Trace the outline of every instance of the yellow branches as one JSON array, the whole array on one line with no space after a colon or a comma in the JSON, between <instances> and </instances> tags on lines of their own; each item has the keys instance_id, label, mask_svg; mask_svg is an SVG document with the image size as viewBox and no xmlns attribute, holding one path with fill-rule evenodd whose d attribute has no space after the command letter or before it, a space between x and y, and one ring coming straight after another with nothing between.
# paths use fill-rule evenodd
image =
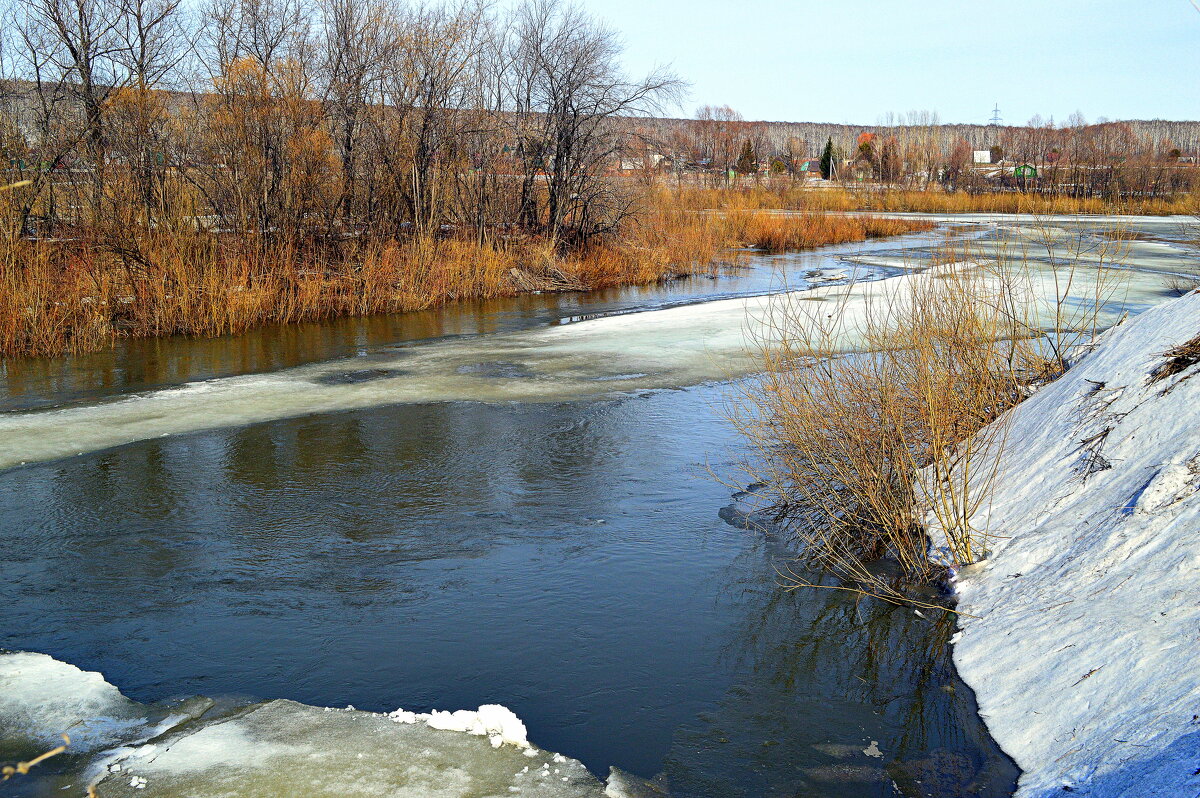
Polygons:
<instances>
[{"instance_id":1,"label":"yellow branches","mask_svg":"<svg viewBox=\"0 0 1200 798\"><path fill-rule=\"evenodd\" d=\"M19 762L13 766L6 765L0 768L0 781L6 781L15 775L25 775L35 766L50 758L65 752L70 743L70 737L65 733L61 735L64 744L47 751L28 761Z\"/></svg>"}]
</instances>

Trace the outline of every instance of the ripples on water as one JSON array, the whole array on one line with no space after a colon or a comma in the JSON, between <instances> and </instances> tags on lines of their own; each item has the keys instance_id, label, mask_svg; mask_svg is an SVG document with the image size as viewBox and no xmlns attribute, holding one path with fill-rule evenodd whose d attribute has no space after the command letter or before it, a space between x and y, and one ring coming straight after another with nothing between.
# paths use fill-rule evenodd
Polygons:
<instances>
[{"instance_id":1,"label":"ripples on water","mask_svg":"<svg viewBox=\"0 0 1200 798\"><path fill-rule=\"evenodd\" d=\"M836 591L780 591L774 572L787 550L769 535L727 524L717 514L731 499L708 469L730 476L741 444L718 416L725 387L634 392L621 398L536 404L447 402L346 410L156 439L0 473L0 531L6 551L0 595L5 611L0 647L37 651L103 674L134 700L154 702L190 694L291 699L322 706L421 710L505 703L527 722L534 743L579 759L601 775L611 764L647 777L663 774L679 796L862 796L909 795L1010 794L1016 771L991 742L949 660L949 624ZM91 402L200 379L255 373L362 354L368 360L407 340L483 335L627 309L769 290L777 275L761 267L735 278L582 297L537 297L404 316L277 329L219 341L129 341L117 353L8 367L4 401L10 411ZM326 373L332 385L355 385L395 377L394 368L367 363ZM800 271L839 265L820 255L773 259ZM510 376L519 363L489 360L474 377Z\"/></svg>"},{"instance_id":2,"label":"ripples on water","mask_svg":"<svg viewBox=\"0 0 1200 798\"><path fill-rule=\"evenodd\" d=\"M291 698L305 703L382 710L506 704L525 719L537 744L578 758L601 774L612 764L649 777L664 771L680 795L758 795L787 788L847 795L885 795L882 767L896 759L915 769L946 756L972 780L988 765L994 787L1007 777L941 651L948 631L910 614L819 592L783 593L774 582L774 564L786 553L760 534L732 527L716 517L729 492L707 478L703 457L737 445L712 412L721 391L705 387L609 401L530 406L459 404L400 407L286 421L145 443L0 475L0 525L16 558L6 565L5 602L11 608L0 646L42 651L101 672L134 700L155 701L191 693ZM873 739L884 753L882 761L862 754Z\"/></svg>"}]
</instances>

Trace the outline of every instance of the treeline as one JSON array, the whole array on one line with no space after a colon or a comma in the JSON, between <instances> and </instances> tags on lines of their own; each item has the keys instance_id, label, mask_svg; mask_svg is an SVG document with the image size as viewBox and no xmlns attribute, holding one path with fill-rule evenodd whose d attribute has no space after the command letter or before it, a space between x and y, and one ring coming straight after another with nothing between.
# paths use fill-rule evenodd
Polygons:
<instances>
[{"instance_id":1,"label":"treeline","mask_svg":"<svg viewBox=\"0 0 1200 798\"><path fill-rule=\"evenodd\" d=\"M194 8L176 0L11 0L4 31L0 155L7 161L14 228L41 236L61 227L131 230L186 224L266 242L314 237L407 237L455 232L481 242L493 237L537 234L568 248L617 230L630 214L634 198L609 172L629 142L628 126L613 121L654 112L676 95L681 83L665 70L632 80L621 71L619 42L612 30L556 0L528 0L503 14L472 0L440 5L410 5L397 0L203 0Z\"/></svg>"},{"instance_id":2,"label":"treeline","mask_svg":"<svg viewBox=\"0 0 1200 798\"><path fill-rule=\"evenodd\" d=\"M872 125L808 122L746 121L733 109L724 106L702 108L697 116L734 117L753 131L753 135L770 154L784 154L790 151L816 158L828 140L832 140L836 147L849 152L862 132L873 132L882 137L893 136L900 140L926 137L941 151L948 153L959 141L964 142L974 150L984 150L1028 136L1031 130L1042 131L1039 135L1061 138L1081 129L1116 129L1133 138L1139 150L1168 143L1167 150L1178 148L1183 156L1200 157L1200 121L1142 120L1104 120L1089 124L1075 117L1061 124L1035 116L1026 125L992 125L945 123L934 112L913 112L900 116L888 115L878 124ZM647 123L663 141L681 136L692 137L697 126L698 119L660 118Z\"/></svg>"},{"instance_id":3,"label":"treeline","mask_svg":"<svg viewBox=\"0 0 1200 798\"><path fill-rule=\"evenodd\" d=\"M642 136L660 143L660 152L676 170L706 173L719 181L728 171L799 174L807 161L819 159L822 174L855 183L865 179L924 189L936 183L951 189L985 190L1002 187L1086 197L1166 196L1195 188L1200 170L1200 122L1141 121L1087 123L1080 115L1073 115L1062 126L1035 117L1025 126L941 125L935 113L919 112L875 126L863 126L745 121L733 108L704 106L692 120L670 119L637 120ZM1018 183L976 169L974 152L987 152L991 162L1013 165L1033 165L1038 178Z\"/></svg>"}]
</instances>

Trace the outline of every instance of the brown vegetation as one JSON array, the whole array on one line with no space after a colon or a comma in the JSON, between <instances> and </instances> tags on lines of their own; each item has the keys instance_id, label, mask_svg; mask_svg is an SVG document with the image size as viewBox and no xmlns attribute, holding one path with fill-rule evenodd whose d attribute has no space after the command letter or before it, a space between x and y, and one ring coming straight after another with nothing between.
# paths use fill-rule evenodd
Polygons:
<instances>
[{"instance_id":1,"label":"brown vegetation","mask_svg":"<svg viewBox=\"0 0 1200 798\"><path fill-rule=\"evenodd\" d=\"M1096 329L1097 309L1116 289L1103 266L1085 281L1079 261L1062 263L1051 280L1033 266L983 267L966 252L945 252L931 270L895 283L863 284L822 294L783 294L772 307L757 347L762 372L740 384L728 415L750 444L754 457L743 464L744 476L802 545L802 568L827 570L845 580L845 586L900 603L913 600L904 585L934 576L945 564L964 565L986 556L990 530L972 525L989 498L1005 436L1001 415L1027 395L1026 385L1055 379ZM930 554L929 526L938 530L945 544L944 557ZM896 562L900 576L879 568L881 558ZM797 584L809 584L798 571L785 574Z\"/></svg>"},{"instance_id":2,"label":"brown vegetation","mask_svg":"<svg viewBox=\"0 0 1200 798\"><path fill-rule=\"evenodd\" d=\"M922 220L909 220L870 216L848 216L818 212L807 212L799 214L783 214L760 211L729 213L727 223L730 228L730 237L747 245L775 253L811 248L824 245L859 242L869 238L893 236L916 231L932 230L933 224Z\"/></svg>"},{"instance_id":3,"label":"brown vegetation","mask_svg":"<svg viewBox=\"0 0 1200 798\"><path fill-rule=\"evenodd\" d=\"M1200 213L1200 195L1187 193L1155 198L1110 200L1099 197L1081 198L1062 195L1020 192L951 192L935 186L927 190L891 190L876 188L811 188L800 182L781 180L724 189L680 188L681 201L685 207L736 210L779 209L783 210L844 212L865 211L884 213L916 212L927 213L1017 213L1037 215L1106 214L1167 215Z\"/></svg>"},{"instance_id":4,"label":"brown vegetation","mask_svg":"<svg viewBox=\"0 0 1200 798\"><path fill-rule=\"evenodd\" d=\"M1020 381L1010 359L1013 334L1002 313L1003 304L981 277L949 272L942 280L924 274L889 292L869 298L859 315L796 302L778 305L770 324L775 332L760 348L764 372L746 384L732 418L749 440L757 456L746 469L803 544L804 565L828 570L883 597L899 597L897 589L875 575L870 564L886 556L895 558L906 577L927 578L932 570L922 515L931 509L945 524L955 556L965 563L973 560L984 541L968 521L984 495L970 469L986 469L1001 440L976 434L1020 399ZM924 492L916 475L924 468L932 469L939 490ZM861 338L862 355L845 354L845 335Z\"/></svg>"},{"instance_id":5,"label":"brown vegetation","mask_svg":"<svg viewBox=\"0 0 1200 798\"><path fill-rule=\"evenodd\" d=\"M890 184L942 169L938 146L890 134L862 152L887 184L875 190L805 190L803 181L760 179L790 171L805 150L773 146L760 123L746 123L730 108L703 108L692 138L677 143L726 181L731 168L753 187L661 188L665 161L683 169L680 153L661 159L671 143L654 137L652 116L678 95L680 81L663 71L632 79L621 71L616 33L556 0L526 0L505 11L468 0L417 7L390 0L201 0L194 8L173 0L8 0L16 5L0 62L0 159L10 164L0 198L0 356L57 354L103 348L117 336L220 335L265 323L409 310L466 297L488 298L533 290L582 290L712 270L728 248L751 247L778 252L929 228L927 222L825 213L848 210L1083 212L1115 209L1118 199L1054 197L1041 194L891 190ZM1161 180L1151 194L1123 202L1122 211L1173 213L1186 201ZM1107 139L1101 150L1079 146L1056 165L1108 158L1125 140Z\"/></svg>"},{"instance_id":6,"label":"brown vegetation","mask_svg":"<svg viewBox=\"0 0 1200 798\"><path fill-rule=\"evenodd\" d=\"M517 235L483 241L452 232L434 236L277 239L269 248L255 237L214 233L185 223L129 234L108 235L96 230L69 240L44 240L12 235L0 240L0 356L43 355L94 350L110 345L114 338L183 334L209 336L235 333L266 323L415 310L458 299L500 297L528 291L583 290L659 281L684 274L709 273L731 260L730 247L756 246L778 252L929 228L927 223L818 215L775 217L768 214L700 214L673 207L671 195L657 193L646 199L617 235L596 237L585 246L562 249L543 236Z\"/></svg>"},{"instance_id":7,"label":"brown vegetation","mask_svg":"<svg viewBox=\"0 0 1200 798\"><path fill-rule=\"evenodd\" d=\"M752 172L758 180L781 178L803 181L817 174L848 188L872 187L893 190L927 190L934 187L950 191L1022 193L1116 201L1168 198L1200 189L1200 125L1194 122L1133 121L1089 123L1079 114L1073 114L1063 126L1034 117L1026 126L982 126L941 124L934 113L912 111L900 120L889 113L874 130L855 126L746 121L729 106L699 108L696 120L645 120L639 125L645 137L656 141L677 176L703 185L724 185Z\"/></svg>"},{"instance_id":8,"label":"brown vegetation","mask_svg":"<svg viewBox=\"0 0 1200 798\"><path fill-rule=\"evenodd\" d=\"M27 761L21 761L13 765L5 765L0 768L0 781L6 781L17 775L27 775L32 768L49 759L65 752L72 741L67 733L60 734L65 744L54 747Z\"/></svg>"},{"instance_id":9,"label":"brown vegetation","mask_svg":"<svg viewBox=\"0 0 1200 798\"><path fill-rule=\"evenodd\" d=\"M1165 359L1151 374L1150 380L1151 384L1179 374L1200 362L1200 337L1197 337L1167 350L1161 354Z\"/></svg>"},{"instance_id":10,"label":"brown vegetation","mask_svg":"<svg viewBox=\"0 0 1200 798\"><path fill-rule=\"evenodd\" d=\"M648 113L674 94L680 83L663 71L634 80L622 75L616 34L579 11L548 0L530 0L501 15L470 1L415 8L389 1L205 0L193 13L175 0L16 0L20 24L7 35L0 148L10 176L0 210L0 356L82 351L104 346L116 335L229 334L260 323L413 309L463 297L492 297L524 290L587 289L709 268L719 241L702 220L690 225L688 246L669 246L653 209L639 210L639 194L611 173L627 139L614 119Z\"/></svg>"},{"instance_id":11,"label":"brown vegetation","mask_svg":"<svg viewBox=\"0 0 1200 798\"><path fill-rule=\"evenodd\" d=\"M266 323L418 309L459 298L487 298L534 290L579 290L653 281L715 268L724 249L750 245L776 250L848 241L910 228L902 224L808 218L786 221L692 213L675 196L621 174L620 165L636 142L625 120L649 113L674 96L680 82L664 71L631 80L621 72L616 34L579 11L548 0L529 0L502 14L470 1L412 8L390 1L204 0L193 13L175 0L15 0L21 23L7 32L0 110L0 157L9 164L7 184L0 196L0 356L45 355L101 349L118 336L221 335Z\"/></svg>"}]
</instances>

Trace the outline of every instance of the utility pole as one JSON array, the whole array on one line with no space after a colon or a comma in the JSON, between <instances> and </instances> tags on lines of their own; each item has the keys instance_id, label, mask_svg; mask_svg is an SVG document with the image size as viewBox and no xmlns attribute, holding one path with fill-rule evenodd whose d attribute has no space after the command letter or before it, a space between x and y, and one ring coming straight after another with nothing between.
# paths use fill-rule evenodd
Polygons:
<instances>
[{"instance_id":1,"label":"utility pole","mask_svg":"<svg viewBox=\"0 0 1200 798\"><path fill-rule=\"evenodd\" d=\"M990 123L991 126L998 127L1002 124L1002 120L998 103L994 107Z\"/></svg>"}]
</instances>

